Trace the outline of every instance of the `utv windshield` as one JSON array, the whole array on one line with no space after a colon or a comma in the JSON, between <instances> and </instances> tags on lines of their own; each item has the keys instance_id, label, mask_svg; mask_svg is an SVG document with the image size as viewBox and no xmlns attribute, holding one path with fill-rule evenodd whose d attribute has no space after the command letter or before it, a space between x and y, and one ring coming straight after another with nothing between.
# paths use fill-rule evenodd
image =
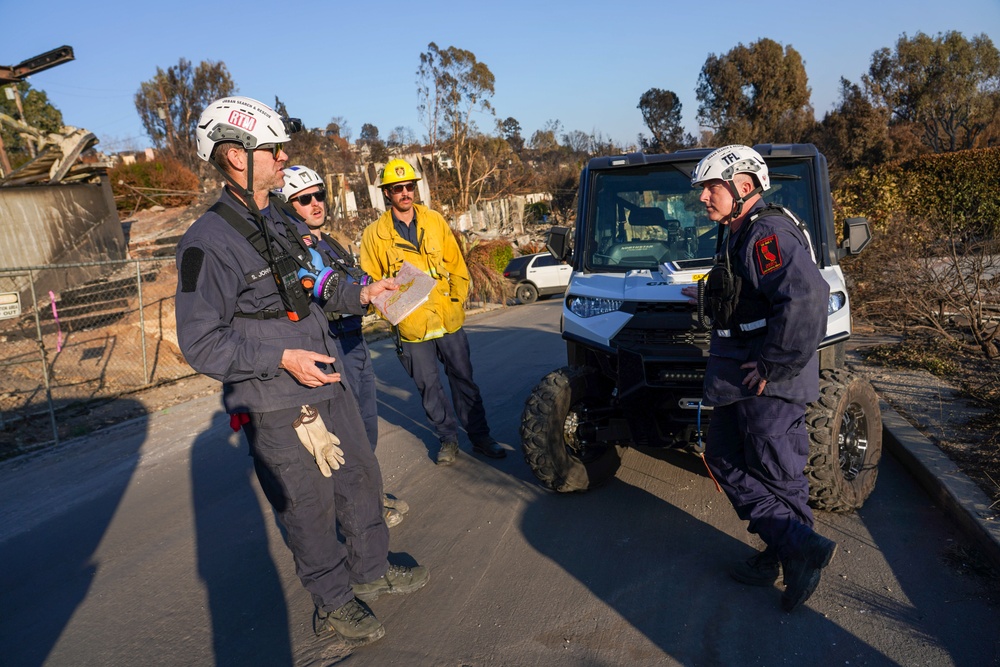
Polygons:
<instances>
[{"instance_id":1,"label":"utv windshield","mask_svg":"<svg viewBox=\"0 0 1000 667\"><path fill-rule=\"evenodd\" d=\"M656 270L662 263L675 262L683 268L711 264L715 252L718 225L707 218L704 205L697 199L702 191L691 187L690 172L698 161L689 162L592 172L592 190L594 194L588 216L584 263L588 270L599 272L623 272L640 269ZM815 218L811 167L808 161L797 160L782 162L768 162L772 186L763 199L787 207L808 225L812 233Z\"/></svg>"}]
</instances>

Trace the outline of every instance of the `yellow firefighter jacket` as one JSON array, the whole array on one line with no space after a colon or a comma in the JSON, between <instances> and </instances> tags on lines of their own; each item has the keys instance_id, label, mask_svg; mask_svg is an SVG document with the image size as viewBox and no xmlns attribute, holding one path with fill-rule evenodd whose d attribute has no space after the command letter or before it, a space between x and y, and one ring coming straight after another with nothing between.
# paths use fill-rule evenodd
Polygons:
<instances>
[{"instance_id":1,"label":"yellow firefighter jacket","mask_svg":"<svg viewBox=\"0 0 1000 667\"><path fill-rule=\"evenodd\" d=\"M416 217L418 248L404 239L395 231L391 210L384 213L380 218L365 229L362 237L360 263L362 270L376 279L395 277L404 261L408 261L435 279L437 283L428 300L398 324L401 339L408 342L419 342L436 338L457 331L464 323L465 313L463 305L469 292L470 280L469 272L458 244L449 225L439 213L423 205L415 204Z\"/></svg>"}]
</instances>

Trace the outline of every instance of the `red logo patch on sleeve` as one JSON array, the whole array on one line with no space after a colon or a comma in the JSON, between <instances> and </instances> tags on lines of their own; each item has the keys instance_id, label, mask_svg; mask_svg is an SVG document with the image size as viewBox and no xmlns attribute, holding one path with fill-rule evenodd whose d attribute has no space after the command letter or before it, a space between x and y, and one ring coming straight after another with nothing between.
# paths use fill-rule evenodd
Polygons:
<instances>
[{"instance_id":1,"label":"red logo patch on sleeve","mask_svg":"<svg viewBox=\"0 0 1000 667\"><path fill-rule=\"evenodd\" d=\"M764 275L776 270L782 266L782 260L778 241L775 234L755 242L755 255L760 273Z\"/></svg>"}]
</instances>

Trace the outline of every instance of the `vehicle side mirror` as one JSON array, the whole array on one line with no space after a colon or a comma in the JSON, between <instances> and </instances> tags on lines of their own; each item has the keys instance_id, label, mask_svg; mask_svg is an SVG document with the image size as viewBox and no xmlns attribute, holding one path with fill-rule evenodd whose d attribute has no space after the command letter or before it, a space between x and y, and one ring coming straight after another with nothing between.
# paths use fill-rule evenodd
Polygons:
<instances>
[{"instance_id":1,"label":"vehicle side mirror","mask_svg":"<svg viewBox=\"0 0 1000 667\"><path fill-rule=\"evenodd\" d=\"M841 256L848 255L857 255L870 243L872 236L869 224L866 218L848 218L844 224L844 240L841 245Z\"/></svg>"},{"instance_id":2,"label":"vehicle side mirror","mask_svg":"<svg viewBox=\"0 0 1000 667\"><path fill-rule=\"evenodd\" d=\"M569 239L570 228L566 227L555 226L549 229L546 240L546 249L560 262L567 260L570 256Z\"/></svg>"}]
</instances>

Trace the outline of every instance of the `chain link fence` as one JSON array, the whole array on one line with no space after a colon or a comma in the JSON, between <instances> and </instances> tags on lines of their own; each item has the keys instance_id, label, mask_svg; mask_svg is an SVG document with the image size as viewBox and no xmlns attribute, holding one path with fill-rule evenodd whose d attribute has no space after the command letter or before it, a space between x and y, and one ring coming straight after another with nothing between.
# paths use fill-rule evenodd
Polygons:
<instances>
[{"instance_id":1,"label":"chain link fence","mask_svg":"<svg viewBox=\"0 0 1000 667\"><path fill-rule=\"evenodd\" d=\"M194 374L178 350L174 325L175 262L171 256L124 260L0 269L0 437L0 459L36 449L76 434L68 430L69 416L86 413L98 405L134 391ZM49 286L66 285L65 278L83 267L99 267L103 278L56 291Z\"/></svg>"}]
</instances>

